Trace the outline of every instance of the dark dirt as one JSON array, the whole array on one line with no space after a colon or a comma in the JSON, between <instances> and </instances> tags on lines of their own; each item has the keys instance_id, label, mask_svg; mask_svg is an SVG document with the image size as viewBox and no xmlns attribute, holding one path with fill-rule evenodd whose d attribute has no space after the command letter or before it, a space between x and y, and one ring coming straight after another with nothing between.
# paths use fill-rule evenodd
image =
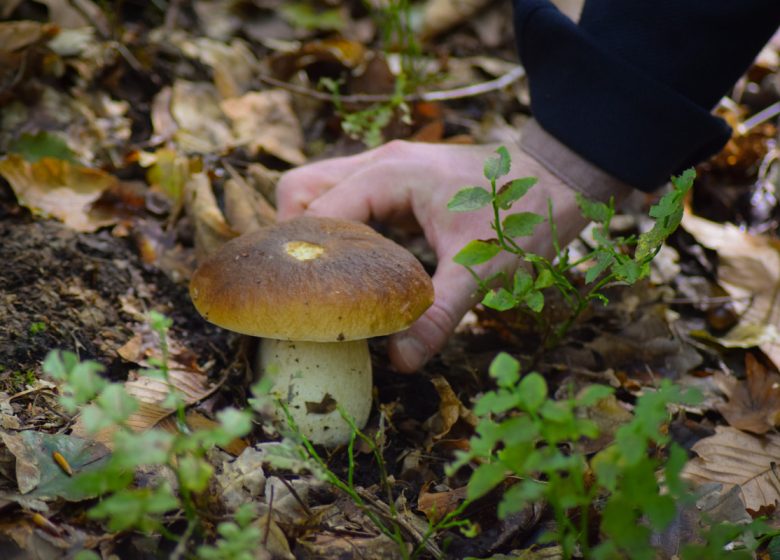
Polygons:
<instances>
[{"instance_id":1,"label":"dark dirt","mask_svg":"<svg viewBox=\"0 0 780 560\"><path fill-rule=\"evenodd\" d=\"M152 308L167 315L175 321L171 334L197 351L197 362L202 364L212 360L223 364L227 348L228 334L204 322L191 305L185 284L174 282L157 269L142 263L129 240L115 237L108 231L91 234L77 233L52 220L35 220L17 208L15 212L0 212L0 373L0 390L11 393L20 390L30 372L39 375L41 362L51 349L73 350L83 359L97 360L106 366L109 377L121 379L131 365L121 360L116 351L133 336L133 326L144 321L145 316Z\"/></svg>"}]
</instances>

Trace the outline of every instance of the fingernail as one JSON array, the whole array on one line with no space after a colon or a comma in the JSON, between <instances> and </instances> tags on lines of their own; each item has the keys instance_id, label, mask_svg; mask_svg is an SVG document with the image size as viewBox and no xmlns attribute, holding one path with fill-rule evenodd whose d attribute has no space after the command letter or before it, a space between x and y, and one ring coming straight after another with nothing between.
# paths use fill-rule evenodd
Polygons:
<instances>
[{"instance_id":1,"label":"fingernail","mask_svg":"<svg viewBox=\"0 0 780 560\"><path fill-rule=\"evenodd\" d=\"M402 372L412 372L418 370L428 359L428 351L424 344L417 338L410 336L400 336L395 342L397 365Z\"/></svg>"}]
</instances>

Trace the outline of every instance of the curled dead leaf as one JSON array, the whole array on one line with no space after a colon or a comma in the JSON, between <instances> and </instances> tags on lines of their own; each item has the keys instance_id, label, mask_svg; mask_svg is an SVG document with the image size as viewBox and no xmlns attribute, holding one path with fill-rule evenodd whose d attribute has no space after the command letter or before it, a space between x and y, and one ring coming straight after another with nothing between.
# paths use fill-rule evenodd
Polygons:
<instances>
[{"instance_id":1,"label":"curled dead leaf","mask_svg":"<svg viewBox=\"0 0 780 560\"><path fill-rule=\"evenodd\" d=\"M750 354L746 354L746 379L743 381L721 374L716 379L721 388L729 399L727 403L718 406L718 410L732 427L759 435L764 434L775 428L780 420L780 375L769 371Z\"/></svg>"}]
</instances>

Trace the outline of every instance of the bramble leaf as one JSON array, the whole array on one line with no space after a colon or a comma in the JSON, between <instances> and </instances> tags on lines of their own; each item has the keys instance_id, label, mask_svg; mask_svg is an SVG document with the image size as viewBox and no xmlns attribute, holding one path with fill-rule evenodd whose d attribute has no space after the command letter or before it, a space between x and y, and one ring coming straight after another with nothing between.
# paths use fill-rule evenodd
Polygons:
<instances>
[{"instance_id":1,"label":"bramble leaf","mask_svg":"<svg viewBox=\"0 0 780 560\"><path fill-rule=\"evenodd\" d=\"M490 192L481 187L467 187L457 192L449 202L447 206L448 210L455 212L464 212L473 211L482 208L491 202L492 196Z\"/></svg>"},{"instance_id":2,"label":"bramble leaf","mask_svg":"<svg viewBox=\"0 0 780 560\"><path fill-rule=\"evenodd\" d=\"M514 202L523 197L528 191L532 187L537 183L537 177L527 177L513 180L501 187L496 196L496 203L501 209L506 210L510 208Z\"/></svg>"},{"instance_id":3,"label":"bramble leaf","mask_svg":"<svg viewBox=\"0 0 780 560\"><path fill-rule=\"evenodd\" d=\"M500 387L508 387L515 384L519 380L520 362L506 352L500 352L493 360L489 367L489 375L494 378Z\"/></svg>"},{"instance_id":4,"label":"bramble leaf","mask_svg":"<svg viewBox=\"0 0 780 560\"><path fill-rule=\"evenodd\" d=\"M498 311L505 311L513 308L516 303L513 295L504 288L502 287L495 290L488 291L483 298L481 303L485 306Z\"/></svg>"},{"instance_id":5,"label":"bramble leaf","mask_svg":"<svg viewBox=\"0 0 780 560\"><path fill-rule=\"evenodd\" d=\"M453 262L466 266L475 266L487 262L501 252L501 247L494 242L478 240L472 240L463 247L453 258Z\"/></svg>"},{"instance_id":6,"label":"bramble leaf","mask_svg":"<svg viewBox=\"0 0 780 560\"><path fill-rule=\"evenodd\" d=\"M511 158L507 150L503 145L496 150L498 156L489 158L485 161L484 168L484 176L492 182L509 173L511 165Z\"/></svg>"},{"instance_id":7,"label":"bramble leaf","mask_svg":"<svg viewBox=\"0 0 780 560\"><path fill-rule=\"evenodd\" d=\"M592 221L603 224L609 221L615 213L612 204L608 205L604 203L588 199L578 193L576 195L576 200L583 216Z\"/></svg>"},{"instance_id":8,"label":"bramble leaf","mask_svg":"<svg viewBox=\"0 0 780 560\"><path fill-rule=\"evenodd\" d=\"M471 500L478 498L486 494L505 479L506 469L501 463L487 463L479 466L472 474L468 482L467 497Z\"/></svg>"}]
</instances>

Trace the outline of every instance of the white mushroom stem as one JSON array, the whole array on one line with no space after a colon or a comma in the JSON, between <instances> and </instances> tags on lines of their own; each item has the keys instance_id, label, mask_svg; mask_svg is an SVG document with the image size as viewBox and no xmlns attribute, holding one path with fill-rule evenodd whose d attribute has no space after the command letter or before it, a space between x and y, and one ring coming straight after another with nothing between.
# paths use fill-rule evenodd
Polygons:
<instances>
[{"instance_id":1,"label":"white mushroom stem","mask_svg":"<svg viewBox=\"0 0 780 560\"><path fill-rule=\"evenodd\" d=\"M284 402L302 434L316 444L332 447L347 443L352 429L338 411L337 404L353 419L358 428L363 428L367 421L372 402L372 386L371 363L367 340L325 343L261 339L257 360L257 372L273 379L272 394ZM284 415L279 411L280 419Z\"/></svg>"}]
</instances>

